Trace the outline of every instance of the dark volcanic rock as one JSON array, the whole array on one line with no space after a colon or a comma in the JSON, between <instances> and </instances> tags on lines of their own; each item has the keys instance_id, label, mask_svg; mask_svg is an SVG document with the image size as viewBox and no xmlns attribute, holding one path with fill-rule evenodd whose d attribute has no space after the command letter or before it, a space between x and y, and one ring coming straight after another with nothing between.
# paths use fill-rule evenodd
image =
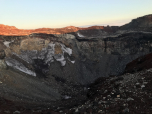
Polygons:
<instances>
[{"instance_id":1,"label":"dark volcanic rock","mask_svg":"<svg viewBox=\"0 0 152 114\"><path fill-rule=\"evenodd\" d=\"M123 73L125 68L128 63L139 57L152 52L152 33L146 31L139 31L133 28L133 31L120 30L116 27L100 27L96 26L88 29L80 29L71 27L76 31L71 31L66 34L49 34L35 33L25 36L0 36L3 48L5 55L1 51L1 57L3 58L2 63L6 62L9 68L8 70L4 69L0 69L1 70L0 75L0 97L4 98L8 100L25 104L30 107L30 106L37 107L39 106L50 107L58 110L58 106L63 108L59 110L62 112L65 107L71 108L72 107L82 103L87 99L87 95L89 97L103 94L104 99L100 102L105 104L109 103L108 99L115 97L119 98L130 93L121 94L119 88L121 84L119 83L114 83L124 80L126 80L127 76L117 78L107 82L106 80L109 75L113 75L117 76ZM103 111L95 110L98 104L95 100L91 106L86 109L82 109L80 111L93 112L95 113ZM100 77L105 77L98 80L96 85L91 86L90 93L86 95L88 86ZM119 113L123 112L128 112L128 107L123 108L119 107ZM67 28L57 30L61 33L68 29ZM95 88L100 85L101 85L99 93ZM79 110L80 109L74 109L75 113L79 113ZM113 88L108 88L112 84ZM110 92L115 93L110 96ZM45 29L40 29L41 32ZM106 83L101 83L102 80ZM114 88L115 91L111 90ZM105 90L101 88L106 88ZM103 107L102 105L99 107Z\"/></svg>"},{"instance_id":2,"label":"dark volcanic rock","mask_svg":"<svg viewBox=\"0 0 152 114\"><path fill-rule=\"evenodd\" d=\"M152 15L145 15L147 16L140 17L136 19L134 19L129 23L120 27L120 29L127 30L131 29L132 30L136 29L137 30L147 30L151 31L152 29Z\"/></svg>"},{"instance_id":3,"label":"dark volcanic rock","mask_svg":"<svg viewBox=\"0 0 152 114\"><path fill-rule=\"evenodd\" d=\"M22 100L30 102L32 98L33 99L32 103L50 105L50 103L59 101L62 99L73 98L71 99L79 98L85 100L85 92L83 88L84 87L91 83L96 79L100 77L106 77L110 75L120 75L124 71L126 64L140 56L151 52L151 47L152 39L151 41L152 33L136 32L131 32L129 33L122 33L121 35L113 37L108 37L103 39L98 37L94 40L86 41L81 41L77 40L78 36L70 34L62 35L35 34L29 36L19 37L1 37L4 39L11 39L8 47L4 49L6 54L5 60L7 64L10 68L7 72L3 72L2 76L6 75L13 81L18 81L11 84L11 88L14 88L14 92L10 91L10 89L7 90L9 81L3 82L2 87L6 84L7 95L4 94L6 98L11 100L15 98L17 102ZM16 87L16 82L18 87L30 88L25 92L20 90ZM22 85L26 82L26 86ZM66 103L67 107L70 104ZM13 93L15 96L10 95ZM27 74L29 76L23 76ZM34 92L31 93L32 89ZM18 82L23 82L19 84ZM84 38L87 39L87 36ZM62 105L66 106L65 104ZM27 82L24 81L27 80Z\"/></svg>"},{"instance_id":4,"label":"dark volcanic rock","mask_svg":"<svg viewBox=\"0 0 152 114\"><path fill-rule=\"evenodd\" d=\"M133 73L139 71L145 70L151 68L152 68L152 53L145 55L138 58L131 62L127 64L125 69L125 73Z\"/></svg>"}]
</instances>

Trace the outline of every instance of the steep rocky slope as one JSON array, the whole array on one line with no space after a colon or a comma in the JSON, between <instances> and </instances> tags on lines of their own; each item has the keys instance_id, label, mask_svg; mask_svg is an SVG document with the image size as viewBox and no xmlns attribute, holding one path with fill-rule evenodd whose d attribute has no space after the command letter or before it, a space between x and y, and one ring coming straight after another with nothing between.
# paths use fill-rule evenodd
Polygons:
<instances>
[{"instance_id":1,"label":"steep rocky slope","mask_svg":"<svg viewBox=\"0 0 152 114\"><path fill-rule=\"evenodd\" d=\"M136 19L134 19L129 23L120 27L121 29L126 30L131 30L146 31L152 31L152 15L145 15L147 16L140 17Z\"/></svg>"},{"instance_id":2,"label":"steep rocky slope","mask_svg":"<svg viewBox=\"0 0 152 114\"><path fill-rule=\"evenodd\" d=\"M133 28L129 31L127 28L119 27L108 27L92 26L94 27L86 28L68 27L60 29L51 29L43 28L30 31L24 30L20 30L14 27L1 27L5 30L0 32L4 35L0 35L0 93L0 97L4 98L15 103L23 104L30 107L37 107L39 106L48 107L52 109L55 109L60 106L60 107L69 108L82 103L87 99L88 86L100 77L107 77L111 75L117 76L123 74L126 66L126 64L139 57L152 52L152 32L148 31L150 30L149 25L143 32ZM8 31L10 29L13 31L10 35ZM151 20L146 23L151 23ZM149 17L149 15L144 17Z\"/></svg>"},{"instance_id":3,"label":"steep rocky slope","mask_svg":"<svg viewBox=\"0 0 152 114\"><path fill-rule=\"evenodd\" d=\"M38 114L86 114L117 114L141 114L145 113L147 114L151 114L152 110L152 93L151 89L152 83L152 68L149 67L148 69L140 71L137 71L131 74L129 73L124 74L120 76L116 76L104 77L99 78L87 88L85 89L88 89L87 97L86 101L76 106L70 107L63 107L59 106L52 110L51 106L47 108L38 107L32 108L34 107L24 107L19 103L14 102L1 98L0 101L1 110L0 111L2 113L12 113L19 114L17 113L25 114L29 113ZM150 59L148 54L143 57L148 58L146 61L151 61L151 57ZM140 66L145 66L144 62L142 63L141 61ZM150 62L146 64L148 65L151 64ZM133 64L133 62L132 62L128 64ZM135 65L134 66L137 64L134 61ZM67 102L70 102L70 98L69 101Z\"/></svg>"},{"instance_id":4,"label":"steep rocky slope","mask_svg":"<svg viewBox=\"0 0 152 114\"><path fill-rule=\"evenodd\" d=\"M127 64L125 69L125 73L134 73L135 72L144 70L152 68L152 53L150 53L150 54L142 56Z\"/></svg>"}]
</instances>

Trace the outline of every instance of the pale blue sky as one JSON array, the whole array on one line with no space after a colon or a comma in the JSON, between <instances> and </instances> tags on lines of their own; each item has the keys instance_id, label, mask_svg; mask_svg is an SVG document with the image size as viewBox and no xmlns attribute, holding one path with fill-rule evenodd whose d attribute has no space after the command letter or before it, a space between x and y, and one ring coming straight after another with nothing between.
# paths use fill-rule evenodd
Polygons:
<instances>
[{"instance_id":1,"label":"pale blue sky","mask_svg":"<svg viewBox=\"0 0 152 114\"><path fill-rule=\"evenodd\" d=\"M54 28L69 26L76 26L95 25L103 25L101 24L110 25L121 25L125 23L127 23L131 21L131 19L135 18L149 14L152 14L152 0L0 0L0 24L3 24L12 26L16 26L17 28L24 29L32 29L45 27Z\"/></svg>"}]
</instances>

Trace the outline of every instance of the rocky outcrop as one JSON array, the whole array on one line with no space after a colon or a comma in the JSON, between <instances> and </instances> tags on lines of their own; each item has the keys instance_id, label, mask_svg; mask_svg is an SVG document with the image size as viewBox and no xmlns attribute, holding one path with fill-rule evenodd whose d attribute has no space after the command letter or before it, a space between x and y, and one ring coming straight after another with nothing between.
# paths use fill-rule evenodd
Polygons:
<instances>
[{"instance_id":1,"label":"rocky outcrop","mask_svg":"<svg viewBox=\"0 0 152 114\"><path fill-rule=\"evenodd\" d=\"M127 73L133 73L144 70L152 68L152 53L145 55L138 58L127 64L124 72Z\"/></svg>"},{"instance_id":2,"label":"rocky outcrop","mask_svg":"<svg viewBox=\"0 0 152 114\"><path fill-rule=\"evenodd\" d=\"M148 31L151 31L152 29L152 15L145 15L147 16L140 17L136 19L134 19L129 23L120 27L120 29L125 30L134 30L137 29L135 30L146 31L144 30Z\"/></svg>"}]
</instances>

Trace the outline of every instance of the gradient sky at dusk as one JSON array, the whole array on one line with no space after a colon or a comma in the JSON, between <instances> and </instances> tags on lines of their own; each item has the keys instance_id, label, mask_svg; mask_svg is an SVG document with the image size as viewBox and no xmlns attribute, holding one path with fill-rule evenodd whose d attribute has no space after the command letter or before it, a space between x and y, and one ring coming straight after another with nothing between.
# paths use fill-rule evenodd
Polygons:
<instances>
[{"instance_id":1,"label":"gradient sky at dusk","mask_svg":"<svg viewBox=\"0 0 152 114\"><path fill-rule=\"evenodd\" d=\"M150 14L152 14L152 0L0 0L0 24L15 26L18 28L23 29L30 29L46 27L47 28L53 28L69 26L75 26L96 25L121 25L130 22L132 18L133 19L142 16Z\"/></svg>"}]
</instances>

